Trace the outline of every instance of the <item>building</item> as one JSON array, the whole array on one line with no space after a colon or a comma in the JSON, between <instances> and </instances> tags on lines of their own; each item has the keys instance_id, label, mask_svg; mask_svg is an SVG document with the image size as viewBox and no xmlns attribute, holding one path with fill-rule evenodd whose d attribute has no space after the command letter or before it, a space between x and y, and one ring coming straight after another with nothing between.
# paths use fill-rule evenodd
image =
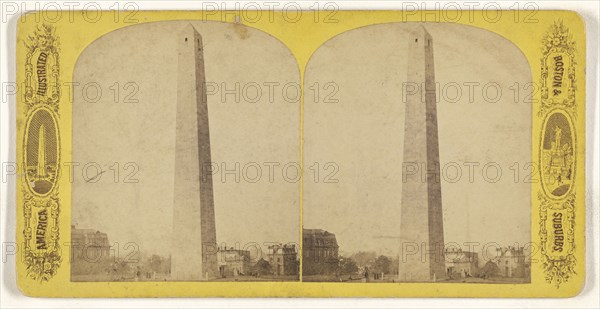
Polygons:
<instances>
[{"instance_id":1,"label":"building","mask_svg":"<svg viewBox=\"0 0 600 309\"><path fill-rule=\"evenodd\" d=\"M497 253L496 257L493 261L498 267L498 275L504 277L509 277L529 278L530 274L530 263L528 259L525 251L523 247L518 248L510 246L511 247L497 248Z\"/></svg>"},{"instance_id":2,"label":"building","mask_svg":"<svg viewBox=\"0 0 600 309\"><path fill-rule=\"evenodd\" d=\"M242 275L246 275L250 273L252 267L251 262L250 251L231 248L219 248L217 252L217 258L219 269L219 273L222 278L229 277L236 277Z\"/></svg>"},{"instance_id":3,"label":"building","mask_svg":"<svg viewBox=\"0 0 600 309\"><path fill-rule=\"evenodd\" d=\"M71 248L72 258L75 260L89 260L91 261L110 257L110 246L107 234L93 229L78 229L72 225L71 236Z\"/></svg>"},{"instance_id":4,"label":"building","mask_svg":"<svg viewBox=\"0 0 600 309\"><path fill-rule=\"evenodd\" d=\"M286 276L298 274L298 267L297 254L295 245L282 244L278 244L269 246L267 255L269 264L271 265L272 271L274 275L286 275Z\"/></svg>"},{"instance_id":5,"label":"building","mask_svg":"<svg viewBox=\"0 0 600 309\"><path fill-rule=\"evenodd\" d=\"M446 264L447 274L449 278L464 278L466 277L477 276L479 272L479 258L478 254L474 252L464 251L460 249L450 248L445 250Z\"/></svg>"},{"instance_id":6,"label":"building","mask_svg":"<svg viewBox=\"0 0 600 309\"><path fill-rule=\"evenodd\" d=\"M316 275L333 274L337 271L337 267L339 262L338 252L339 248L335 234L329 232L321 229L303 229L303 274L308 275Z\"/></svg>"},{"instance_id":7,"label":"building","mask_svg":"<svg viewBox=\"0 0 600 309\"><path fill-rule=\"evenodd\" d=\"M109 240L107 234L93 229L79 229L72 225L71 228L71 275L93 275L107 272L112 262Z\"/></svg>"}]
</instances>

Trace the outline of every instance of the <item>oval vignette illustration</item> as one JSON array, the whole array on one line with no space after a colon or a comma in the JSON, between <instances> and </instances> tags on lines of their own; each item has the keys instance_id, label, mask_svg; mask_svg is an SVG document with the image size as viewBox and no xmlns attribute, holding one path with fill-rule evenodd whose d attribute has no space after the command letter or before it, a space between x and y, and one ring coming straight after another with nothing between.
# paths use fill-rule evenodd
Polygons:
<instances>
[{"instance_id":1,"label":"oval vignette illustration","mask_svg":"<svg viewBox=\"0 0 600 309\"><path fill-rule=\"evenodd\" d=\"M548 116L545 122L543 131L541 156L540 160L541 164L541 171L542 185L546 193L553 198L561 198L567 195L571 190L574 177L574 142L572 122L567 115L560 111L556 111Z\"/></svg>"},{"instance_id":2,"label":"oval vignette illustration","mask_svg":"<svg viewBox=\"0 0 600 309\"><path fill-rule=\"evenodd\" d=\"M35 195L44 196L50 193L54 188L57 181L59 148L58 139L58 129L56 121L52 111L43 107L35 110L28 119L25 134L25 156L24 160L25 164L27 185L30 191Z\"/></svg>"}]
</instances>

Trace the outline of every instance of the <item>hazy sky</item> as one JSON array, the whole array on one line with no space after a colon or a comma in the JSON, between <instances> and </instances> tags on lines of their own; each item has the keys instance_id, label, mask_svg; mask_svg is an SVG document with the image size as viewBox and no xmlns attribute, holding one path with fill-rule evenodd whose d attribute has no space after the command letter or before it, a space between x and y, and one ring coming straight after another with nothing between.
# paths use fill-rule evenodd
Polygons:
<instances>
[{"instance_id":1,"label":"hazy sky","mask_svg":"<svg viewBox=\"0 0 600 309\"><path fill-rule=\"evenodd\" d=\"M111 242L137 242L143 252L168 254L171 240L174 170L177 45L178 34L189 22L177 21L136 25L112 32L91 44L81 55L76 66L74 81L82 85L90 84L85 98L82 91L76 91L73 109L73 160L82 164L97 161L106 171L97 183L85 183L78 167L73 188L73 223L80 228L93 228L107 233ZM203 38L207 87L213 94L208 96L212 158L220 170L214 177L214 187L217 241L226 245L273 242L299 242L300 230L299 183L292 181L299 157L299 102L293 102L293 92L299 84L299 72L295 60L287 48L276 39L260 31L229 24L210 22L192 22ZM134 178L139 179L139 183L124 183L125 179L135 168L124 165L133 161L139 168ZM136 83L139 88L133 97L138 103L123 102L136 88L126 83ZM97 93L92 83L99 85L103 93L98 102L92 103ZM282 95L283 86L292 82L287 102ZM281 175L284 164L292 164L288 171L288 181ZM114 182L114 162L119 162L118 182ZM119 83L118 103L115 103L114 83ZM235 91L224 96L223 88ZM272 183L269 175L269 165L273 168ZM92 175L96 174L93 166L87 170ZM233 172L221 173L224 168ZM272 93L266 85L272 85ZM262 174L256 174L259 166Z\"/></svg>"},{"instance_id":2,"label":"hazy sky","mask_svg":"<svg viewBox=\"0 0 600 309\"><path fill-rule=\"evenodd\" d=\"M408 32L415 24L397 23L369 26L349 31L335 37L324 44L313 54L306 71L305 85L324 84L333 81L337 84L336 103L315 103L307 101L305 105L305 137L304 157L306 166L333 162L340 168L335 177L339 183L323 183L323 176L332 171L321 170L321 180L316 184L313 170L305 170L303 224L305 228L321 228L336 234L340 250L347 253L363 250L374 250L382 253L397 254L398 247L402 183L402 164L404 132L404 105L402 101L402 83L406 80ZM531 73L526 60L517 47L505 39L488 31L461 25L427 23L426 27L433 39L435 74L442 98L438 106L438 124L442 173L442 192L445 242L496 242L502 245L530 242L530 205L531 195L530 186L522 180L532 171L524 167L531 159L531 103L523 103L526 93L525 84L531 81ZM481 172L486 163L501 167L502 174L496 183L488 182ZM515 92L509 88L516 83L520 86L518 104L514 98ZM496 168L490 167L486 175L488 180L496 178ZM473 182L469 178L469 162L475 162ZM519 163L518 182L514 178L515 162ZM320 92L321 100L334 90ZM501 90L501 94L496 101L496 84ZM469 85L474 89L470 103ZM457 96L457 88L461 88L462 96ZM459 167L462 176L455 174Z\"/></svg>"}]
</instances>

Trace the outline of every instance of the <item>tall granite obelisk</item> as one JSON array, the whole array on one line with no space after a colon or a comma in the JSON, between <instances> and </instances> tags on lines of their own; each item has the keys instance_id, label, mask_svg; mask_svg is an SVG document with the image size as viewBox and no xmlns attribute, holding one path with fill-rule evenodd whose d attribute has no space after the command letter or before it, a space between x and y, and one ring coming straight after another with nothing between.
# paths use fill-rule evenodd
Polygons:
<instances>
[{"instance_id":1,"label":"tall granite obelisk","mask_svg":"<svg viewBox=\"0 0 600 309\"><path fill-rule=\"evenodd\" d=\"M201 173L203 166L210 166L211 158L207 96L205 89L205 78L202 37L190 23L178 36L178 60L175 167L173 223L173 245L171 255L171 280L209 280L217 277L218 269L216 250L216 235L212 177Z\"/></svg>"},{"instance_id":2,"label":"tall granite obelisk","mask_svg":"<svg viewBox=\"0 0 600 309\"><path fill-rule=\"evenodd\" d=\"M419 26L409 34L408 51L408 65L407 84L420 89L406 94L402 198L400 227L402 243L400 260L399 281L429 281L446 277L444 249L443 220L440 177L438 133L436 103L433 49L433 42L431 36L424 27Z\"/></svg>"},{"instance_id":3,"label":"tall granite obelisk","mask_svg":"<svg viewBox=\"0 0 600 309\"><path fill-rule=\"evenodd\" d=\"M39 126L38 145L37 165L36 174L36 180L40 181L41 180L47 180L46 162L45 147L46 147L45 136L45 129L44 125Z\"/></svg>"}]
</instances>

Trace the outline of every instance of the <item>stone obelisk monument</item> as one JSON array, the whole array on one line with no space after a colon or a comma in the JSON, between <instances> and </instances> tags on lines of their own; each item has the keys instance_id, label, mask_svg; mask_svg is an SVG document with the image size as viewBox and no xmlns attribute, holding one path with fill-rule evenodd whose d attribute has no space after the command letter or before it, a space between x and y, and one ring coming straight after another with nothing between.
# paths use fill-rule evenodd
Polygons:
<instances>
[{"instance_id":1,"label":"stone obelisk monument","mask_svg":"<svg viewBox=\"0 0 600 309\"><path fill-rule=\"evenodd\" d=\"M444 249L443 221L440 176L438 134L433 53L433 42L431 36L424 27L420 26L409 34L408 51L408 65L407 84L420 89L406 94L402 197L400 230L402 238L399 275L400 281L427 281L438 280L446 277Z\"/></svg>"},{"instance_id":2,"label":"stone obelisk monument","mask_svg":"<svg viewBox=\"0 0 600 309\"><path fill-rule=\"evenodd\" d=\"M46 165L45 144L45 128L42 124L39 129L38 142L38 150L37 163L36 176L36 180L45 180L47 177Z\"/></svg>"},{"instance_id":3,"label":"stone obelisk monument","mask_svg":"<svg viewBox=\"0 0 600 309\"><path fill-rule=\"evenodd\" d=\"M173 245L171 255L171 280L209 280L217 277L218 269L216 250L216 235L212 177L201 172L203 167L210 166L211 158L207 96L205 89L205 79L202 38L190 23L178 36L178 65L177 88L176 135L173 225Z\"/></svg>"}]
</instances>

